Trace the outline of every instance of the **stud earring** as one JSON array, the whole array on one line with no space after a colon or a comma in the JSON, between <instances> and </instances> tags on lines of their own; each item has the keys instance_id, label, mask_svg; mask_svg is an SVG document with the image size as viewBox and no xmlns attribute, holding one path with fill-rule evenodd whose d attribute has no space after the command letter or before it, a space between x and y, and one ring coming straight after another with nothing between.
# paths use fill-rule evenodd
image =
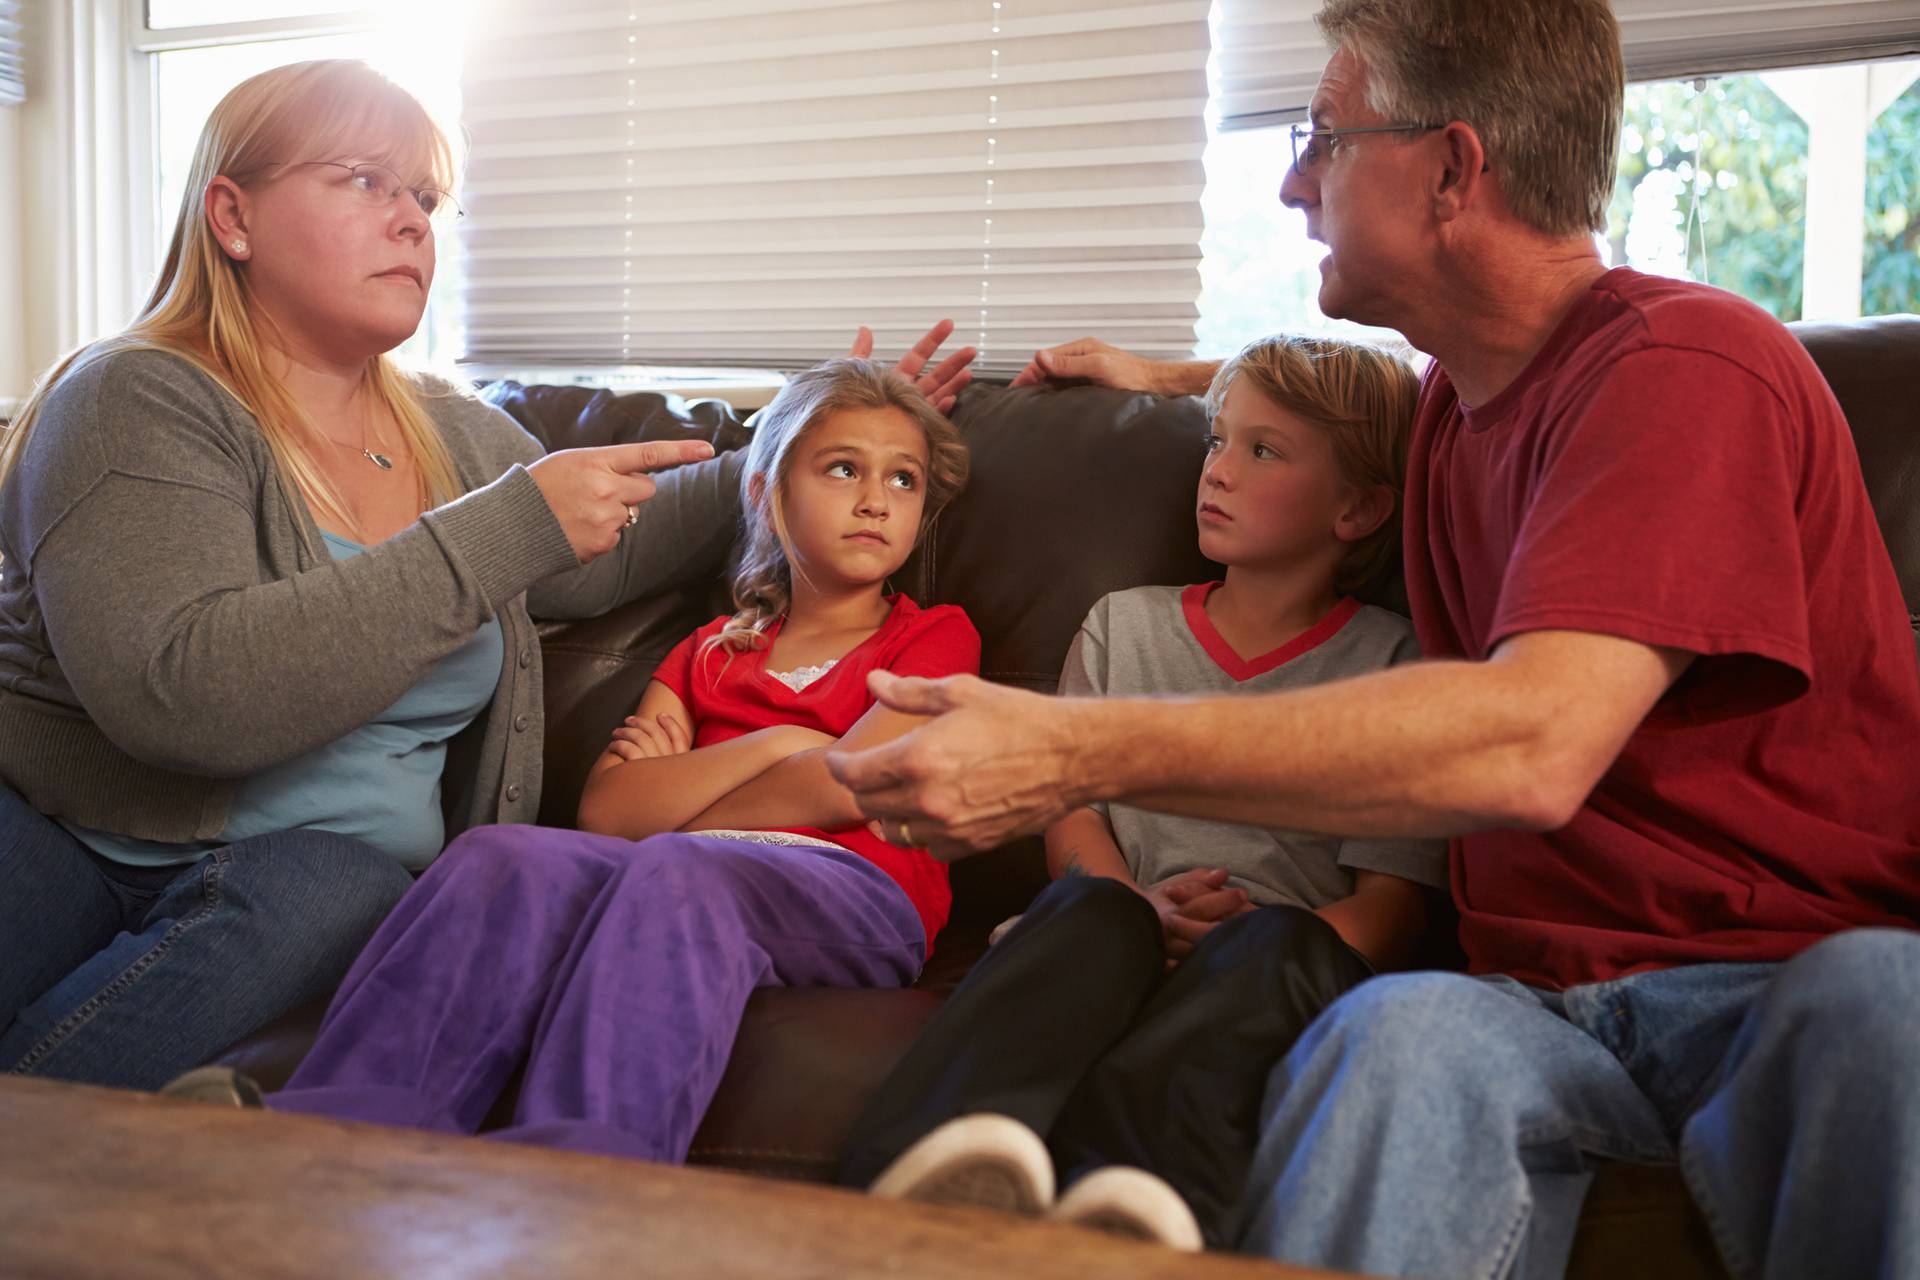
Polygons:
<instances>
[{"instance_id":1,"label":"stud earring","mask_svg":"<svg viewBox=\"0 0 1920 1280\"><path fill-rule=\"evenodd\" d=\"M232 242L232 246L234 253L243 254L247 251L247 242L243 239L237 239Z\"/></svg>"}]
</instances>

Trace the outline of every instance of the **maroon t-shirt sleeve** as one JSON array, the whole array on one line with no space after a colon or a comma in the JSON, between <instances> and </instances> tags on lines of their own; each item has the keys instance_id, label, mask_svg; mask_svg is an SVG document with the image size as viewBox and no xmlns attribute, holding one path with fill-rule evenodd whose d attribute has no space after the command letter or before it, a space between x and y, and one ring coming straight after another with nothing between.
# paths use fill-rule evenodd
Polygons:
<instances>
[{"instance_id":1,"label":"maroon t-shirt sleeve","mask_svg":"<svg viewBox=\"0 0 1920 1280\"><path fill-rule=\"evenodd\" d=\"M1507 636L1546 628L1597 632L1701 655L1655 710L1655 716L1712 721L1778 706L1805 693L1811 676L1807 588L1796 509L1801 444L1785 405L1759 377L1717 355L1658 347L1619 359L1546 439L1487 642L1489 651Z\"/></svg>"},{"instance_id":2,"label":"maroon t-shirt sleeve","mask_svg":"<svg viewBox=\"0 0 1920 1280\"><path fill-rule=\"evenodd\" d=\"M982 641L963 611L950 605L927 610L915 620L918 624L903 637L898 648L885 662L886 668L897 675L937 678L957 674L978 674Z\"/></svg>"}]
</instances>

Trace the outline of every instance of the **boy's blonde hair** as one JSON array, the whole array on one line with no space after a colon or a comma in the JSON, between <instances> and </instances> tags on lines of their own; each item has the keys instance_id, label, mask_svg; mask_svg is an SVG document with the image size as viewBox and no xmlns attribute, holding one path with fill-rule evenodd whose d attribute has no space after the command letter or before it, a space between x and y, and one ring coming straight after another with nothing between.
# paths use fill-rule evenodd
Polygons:
<instances>
[{"instance_id":1,"label":"boy's blonde hair","mask_svg":"<svg viewBox=\"0 0 1920 1280\"><path fill-rule=\"evenodd\" d=\"M926 494L916 541L925 534L938 512L964 487L971 466L968 452L954 425L928 402L911 381L892 369L869 360L846 358L828 361L794 376L757 417L742 476L743 537L739 563L733 582L734 615L706 647L723 646L736 653L764 647L773 624L788 611L792 597L790 542L783 505L794 448L812 427L842 409L899 409L921 430L927 445ZM757 504L752 493L756 478L764 488Z\"/></svg>"},{"instance_id":2,"label":"boy's blonde hair","mask_svg":"<svg viewBox=\"0 0 1920 1280\"><path fill-rule=\"evenodd\" d=\"M120 350L153 349L171 353L204 371L255 418L283 474L299 489L318 520L340 530L356 527L349 505L312 457L325 437L272 372L263 333L272 320L255 305L246 269L220 249L204 210L204 194L214 177L225 176L243 188L281 176L291 162L351 156L387 164L409 182L450 190L454 175L449 141L417 100L362 61L323 59L270 69L239 84L215 106L199 137L166 256L149 299L125 332L81 348L55 364L29 395L0 450L0 479L16 464L44 402L63 379ZM393 415L417 463L426 502L437 506L462 492L453 461L423 402L431 391L382 354L367 361L362 384L372 400Z\"/></svg>"},{"instance_id":3,"label":"boy's blonde hair","mask_svg":"<svg viewBox=\"0 0 1920 1280\"><path fill-rule=\"evenodd\" d=\"M1342 479L1357 488L1389 487L1394 498L1394 512L1374 532L1352 544L1336 571L1334 589L1344 594L1363 588L1386 568L1397 546L1411 432L1420 378L1405 362L1383 349L1364 343L1304 335L1281 335L1254 340L1219 368L1204 401L1209 422L1218 414L1230 384L1242 378L1268 401L1326 432Z\"/></svg>"}]
</instances>

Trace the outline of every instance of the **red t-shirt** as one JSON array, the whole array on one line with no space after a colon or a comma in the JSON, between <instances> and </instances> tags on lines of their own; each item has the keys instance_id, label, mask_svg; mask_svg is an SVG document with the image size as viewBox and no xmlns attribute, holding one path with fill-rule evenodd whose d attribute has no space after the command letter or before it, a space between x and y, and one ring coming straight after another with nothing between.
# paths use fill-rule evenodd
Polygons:
<instances>
[{"instance_id":1,"label":"red t-shirt","mask_svg":"<svg viewBox=\"0 0 1920 1280\"><path fill-rule=\"evenodd\" d=\"M874 634L839 659L829 671L797 693L768 674L765 665L767 649L741 653L718 647L702 653L706 640L719 633L728 619L724 615L696 631L664 657L653 676L680 697L692 717L693 747L706 747L773 725L796 724L837 737L844 735L874 703L867 684L868 673L879 668L901 675L935 677L979 672L980 637L962 610L950 604L922 610L904 594L892 596L892 611ZM831 841L871 861L906 892L922 920L930 956L934 939L948 917L952 900L945 866L920 849L903 849L875 838L863 824L831 831L800 827L781 829ZM778 622L768 638L778 636Z\"/></svg>"},{"instance_id":2,"label":"red t-shirt","mask_svg":"<svg viewBox=\"0 0 1920 1280\"><path fill-rule=\"evenodd\" d=\"M1860 925L1913 925L1920 917L1920 673L1904 605L1842 413L1813 361L1785 328L1754 306L1718 290L1621 269L1601 277L1515 382L1483 407L1467 409L1436 365L1423 388L1411 451L1405 523L1408 590L1419 641L1426 656L1483 659L1506 637L1543 628L1604 633L1700 655L1638 729L1569 825L1545 835L1498 830L1455 840L1450 869L1470 968L1557 988L1683 963L1781 961L1830 933Z\"/></svg>"}]
</instances>

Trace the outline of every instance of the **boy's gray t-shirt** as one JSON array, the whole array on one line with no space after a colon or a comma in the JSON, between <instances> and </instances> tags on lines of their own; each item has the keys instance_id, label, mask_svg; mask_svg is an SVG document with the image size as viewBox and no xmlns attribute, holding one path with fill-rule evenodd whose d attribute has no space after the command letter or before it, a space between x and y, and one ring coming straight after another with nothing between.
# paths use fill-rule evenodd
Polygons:
<instances>
[{"instance_id":1,"label":"boy's gray t-shirt","mask_svg":"<svg viewBox=\"0 0 1920 1280\"><path fill-rule=\"evenodd\" d=\"M1215 583L1188 587L1145 587L1110 594L1094 605L1069 651L1058 688L1062 695L1118 696L1258 694L1305 687L1374 671L1419 657L1411 624L1394 613L1348 599L1314 627L1278 651L1247 662L1240 659L1207 619L1203 602ZM1223 867L1257 905L1290 904L1315 909L1352 894L1356 870L1383 872L1431 886L1447 884L1447 842L1434 839L1348 838L1170 815L1116 803L1095 806L1106 818L1137 882L1145 887L1193 868Z\"/></svg>"}]
</instances>

